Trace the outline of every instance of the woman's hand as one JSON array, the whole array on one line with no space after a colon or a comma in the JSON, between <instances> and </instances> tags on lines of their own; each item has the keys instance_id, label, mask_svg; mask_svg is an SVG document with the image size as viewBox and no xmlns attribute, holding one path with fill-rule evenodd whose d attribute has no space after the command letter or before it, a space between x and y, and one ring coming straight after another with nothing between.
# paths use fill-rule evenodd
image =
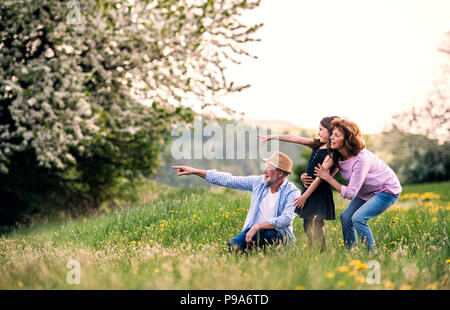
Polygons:
<instances>
[{"instance_id":1,"label":"woman's hand","mask_svg":"<svg viewBox=\"0 0 450 310\"><path fill-rule=\"evenodd\" d=\"M271 140L273 137L271 135L265 136L264 136L257 134L258 137L262 138L261 144L267 143L266 142Z\"/></svg>"},{"instance_id":2,"label":"woman's hand","mask_svg":"<svg viewBox=\"0 0 450 310\"><path fill-rule=\"evenodd\" d=\"M300 209L304 209L303 208L307 200L307 197L304 195L302 195L296 198L295 199L294 206Z\"/></svg>"},{"instance_id":3,"label":"woman's hand","mask_svg":"<svg viewBox=\"0 0 450 310\"><path fill-rule=\"evenodd\" d=\"M326 169L319 163L317 167L314 168L315 174L315 176L321 178L323 180L325 180L329 178L330 177L330 173L328 169Z\"/></svg>"}]
</instances>

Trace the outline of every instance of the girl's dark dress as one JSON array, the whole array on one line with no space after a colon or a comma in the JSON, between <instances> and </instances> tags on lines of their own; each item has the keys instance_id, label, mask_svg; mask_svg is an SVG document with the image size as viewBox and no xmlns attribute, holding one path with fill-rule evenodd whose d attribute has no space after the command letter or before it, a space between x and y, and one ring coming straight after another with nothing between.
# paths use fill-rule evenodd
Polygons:
<instances>
[{"instance_id":1,"label":"girl's dark dress","mask_svg":"<svg viewBox=\"0 0 450 310\"><path fill-rule=\"evenodd\" d=\"M295 211L300 217L305 219L326 220L335 220L335 208L331 186L328 182L322 181L316 189L307 200L303 208L302 209L296 208ZM313 150L308 162L306 172L308 175L315 179L314 173L314 169L319 163L322 164L327 154L328 154L327 149L317 149ZM301 193L303 194L308 188L304 188Z\"/></svg>"}]
</instances>

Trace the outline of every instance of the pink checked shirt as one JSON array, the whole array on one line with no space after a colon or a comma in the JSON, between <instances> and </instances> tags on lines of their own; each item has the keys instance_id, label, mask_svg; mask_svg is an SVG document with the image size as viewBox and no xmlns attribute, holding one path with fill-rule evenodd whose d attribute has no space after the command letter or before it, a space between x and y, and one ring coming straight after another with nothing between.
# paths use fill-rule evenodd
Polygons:
<instances>
[{"instance_id":1,"label":"pink checked shirt","mask_svg":"<svg viewBox=\"0 0 450 310\"><path fill-rule=\"evenodd\" d=\"M365 148L364 148L355 156L343 161L339 161L340 172L344 179L348 182L348 186L342 185L341 190L341 197L348 199L352 199L356 196L366 201L373 195L380 192L387 192L396 195L401 193L402 188L396 175L392 169L383 161L371 152Z\"/></svg>"}]
</instances>

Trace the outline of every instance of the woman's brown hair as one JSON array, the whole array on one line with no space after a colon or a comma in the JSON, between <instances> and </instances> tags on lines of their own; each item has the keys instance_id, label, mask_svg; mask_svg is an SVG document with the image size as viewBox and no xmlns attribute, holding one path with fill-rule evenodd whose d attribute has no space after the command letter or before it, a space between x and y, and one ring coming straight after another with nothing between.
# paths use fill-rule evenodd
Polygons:
<instances>
[{"instance_id":1,"label":"woman's brown hair","mask_svg":"<svg viewBox=\"0 0 450 310\"><path fill-rule=\"evenodd\" d=\"M338 129L343 133L344 137L344 147L348 155L353 156L357 155L366 146L362 138L361 132L358 125L356 123L346 119L336 118L331 122L331 130ZM336 150L331 148L331 140L329 140L328 145L328 152L332 158L335 166L339 168L338 164L341 154Z\"/></svg>"},{"instance_id":2,"label":"woman's brown hair","mask_svg":"<svg viewBox=\"0 0 450 310\"><path fill-rule=\"evenodd\" d=\"M328 130L330 137L332 133L332 128L331 124L333 120L339 118L336 116L331 116L329 117L324 117L320 122L320 124ZM314 139L314 142L311 144L307 146L311 147L314 151L315 150L319 148L325 143L320 143L320 139Z\"/></svg>"}]
</instances>

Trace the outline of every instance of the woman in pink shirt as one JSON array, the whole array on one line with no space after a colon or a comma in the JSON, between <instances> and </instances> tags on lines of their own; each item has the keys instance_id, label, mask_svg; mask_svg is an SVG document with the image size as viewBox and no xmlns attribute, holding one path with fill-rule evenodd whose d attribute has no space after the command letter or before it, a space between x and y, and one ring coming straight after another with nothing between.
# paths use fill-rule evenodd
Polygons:
<instances>
[{"instance_id":1,"label":"woman in pink shirt","mask_svg":"<svg viewBox=\"0 0 450 310\"><path fill-rule=\"evenodd\" d=\"M342 197L351 200L348 206L341 214L340 219L342 224L344 243L349 248L357 245L356 232L369 251L376 252L374 239L367 221L379 215L396 202L402 190L399 180L391 168L374 154L366 149L358 126L353 122L343 119L334 119L332 123L332 133L329 143L329 151L334 162L344 179L348 182L347 186L341 184L330 175L329 170L319 165L315 169L315 175L327 182L340 193Z\"/></svg>"}]
</instances>

